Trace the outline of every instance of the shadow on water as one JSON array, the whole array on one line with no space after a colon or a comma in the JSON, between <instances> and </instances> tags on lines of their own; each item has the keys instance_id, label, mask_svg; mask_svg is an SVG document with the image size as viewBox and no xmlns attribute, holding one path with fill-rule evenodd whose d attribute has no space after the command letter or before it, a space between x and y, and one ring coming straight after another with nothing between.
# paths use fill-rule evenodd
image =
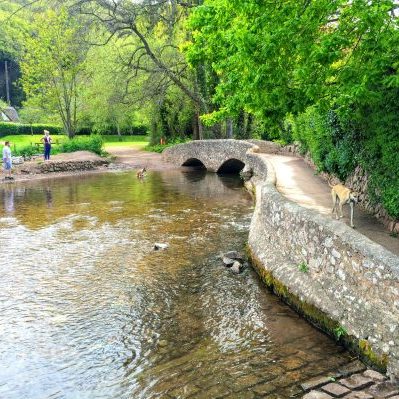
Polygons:
<instances>
[{"instance_id":1,"label":"shadow on water","mask_svg":"<svg viewBox=\"0 0 399 399\"><path fill-rule=\"evenodd\" d=\"M252 200L243 190L241 179L200 172L188 173L168 171L163 173L151 173L141 182L132 173L116 173L14 185L0 190L2 205L0 216L0 246L4 249L0 266L0 338L3 346L0 355L0 396L8 399L79 398L112 398L116 399L246 397L288 398L298 394L298 383L303 379L325 373L348 361L349 356L322 334L312 328L264 288L251 268L240 275L233 275L216 256L223 251L245 248L251 216ZM155 241L170 244L166 251L153 251Z\"/></svg>"}]
</instances>

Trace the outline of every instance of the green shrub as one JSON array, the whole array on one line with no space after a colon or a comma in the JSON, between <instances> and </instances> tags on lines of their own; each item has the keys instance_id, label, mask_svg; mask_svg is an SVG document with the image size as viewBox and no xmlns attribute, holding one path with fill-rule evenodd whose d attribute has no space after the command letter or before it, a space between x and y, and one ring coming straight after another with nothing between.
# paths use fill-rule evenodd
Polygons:
<instances>
[{"instance_id":1,"label":"green shrub","mask_svg":"<svg viewBox=\"0 0 399 399\"><path fill-rule=\"evenodd\" d=\"M305 112L297 117L295 123L292 122L293 138L300 143L303 152L309 151L312 159L319 171L327 170L325 161L328 155L332 150L333 146L331 136L327 125L325 116L322 115L316 107L312 106L312 107L307 108Z\"/></svg>"},{"instance_id":2,"label":"green shrub","mask_svg":"<svg viewBox=\"0 0 399 399\"><path fill-rule=\"evenodd\" d=\"M60 145L59 152L64 152L66 153L78 151L90 151L99 155L104 155L103 146L103 138L99 135L92 135L88 137L76 137L72 139L68 140L64 142Z\"/></svg>"},{"instance_id":3,"label":"green shrub","mask_svg":"<svg viewBox=\"0 0 399 399\"><path fill-rule=\"evenodd\" d=\"M25 158L29 158L39 152L36 146L28 145L21 147L15 147L17 148L13 151L13 155L18 156L22 156Z\"/></svg>"},{"instance_id":4,"label":"green shrub","mask_svg":"<svg viewBox=\"0 0 399 399\"><path fill-rule=\"evenodd\" d=\"M173 146L177 144L181 144L190 141L188 138L174 138L176 139L171 139L168 143L163 145L159 144L154 144L152 145L150 144L145 147L144 150L151 152L153 152L162 153L166 147L167 148Z\"/></svg>"},{"instance_id":5,"label":"green shrub","mask_svg":"<svg viewBox=\"0 0 399 399\"><path fill-rule=\"evenodd\" d=\"M43 130L47 130L50 131L50 134L53 135L63 134L63 129L61 126L49 124L25 124L5 122L0 122L0 137L11 135L20 135L39 134L43 134Z\"/></svg>"},{"instance_id":6,"label":"green shrub","mask_svg":"<svg viewBox=\"0 0 399 399\"><path fill-rule=\"evenodd\" d=\"M289 121L292 127L294 139L300 143L303 152L309 152L319 171L325 171L345 180L358 164L369 174L368 194L373 202L382 204L389 215L397 219L399 218L399 164L398 160L399 146L399 134L397 128L399 117L383 117L382 111L373 115L374 110L364 110L364 115L353 113L339 115L334 110L322 111L317 107L313 106L306 109L304 113Z\"/></svg>"},{"instance_id":7,"label":"green shrub","mask_svg":"<svg viewBox=\"0 0 399 399\"><path fill-rule=\"evenodd\" d=\"M111 125L109 126L105 126L101 128L97 126L82 126L78 127L75 134L78 135L88 135L92 134L109 135L113 135L118 136L117 128ZM148 130L147 126L143 125L137 125L129 127L123 127L119 130L122 136L127 136L146 135L148 134Z\"/></svg>"}]
</instances>

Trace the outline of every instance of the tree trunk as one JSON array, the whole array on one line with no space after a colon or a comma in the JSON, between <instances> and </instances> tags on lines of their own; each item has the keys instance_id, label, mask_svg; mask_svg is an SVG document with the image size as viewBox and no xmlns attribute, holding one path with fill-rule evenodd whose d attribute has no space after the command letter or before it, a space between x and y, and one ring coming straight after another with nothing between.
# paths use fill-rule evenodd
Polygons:
<instances>
[{"instance_id":1,"label":"tree trunk","mask_svg":"<svg viewBox=\"0 0 399 399\"><path fill-rule=\"evenodd\" d=\"M248 114L247 117L247 121L245 130L245 134L246 138L251 138L252 136L252 132L253 116L252 114Z\"/></svg>"},{"instance_id":2,"label":"tree trunk","mask_svg":"<svg viewBox=\"0 0 399 399\"><path fill-rule=\"evenodd\" d=\"M197 111L193 117L192 121L193 129L193 140L199 140L200 135L199 132L199 127L198 120L199 120L198 116L199 116Z\"/></svg>"},{"instance_id":3,"label":"tree trunk","mask_svg":"<svg viewBox=\"0 0 399 399\"><path fill-rule=\"evenodd\" d=\"M245 127L245 112L242 110L241 110L238 115L237 122L237 134L238 138L242 139L246 139L249 138L246 133L247 133Z\"/></svg>"},{"instance_id":4,"label":"tree trunk","mask_svg":"<svg viewBox=\"0 0 399 399\"><path fill-rule=\"evenodd\" d=\"M116 126L117 130L118 140L121 141L121 135L119 123L116 121Z\"/></svg>"},{"instance_id":5,"label":"tree trunk","mask_svg":"<svg viewBox=\"0 0 399 399\"><path fill-rule=\"evenodd\" d=\"M232 118L228 118L226 122L226 135L228 139L232 139L233 137L233 122Z\"/></svg>"}]
</instances>

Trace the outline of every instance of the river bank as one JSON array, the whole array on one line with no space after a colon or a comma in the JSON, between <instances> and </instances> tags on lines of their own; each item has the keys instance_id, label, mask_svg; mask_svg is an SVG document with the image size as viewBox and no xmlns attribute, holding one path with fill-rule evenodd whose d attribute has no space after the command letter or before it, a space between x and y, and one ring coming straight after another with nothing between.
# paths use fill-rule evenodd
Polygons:
<instances>
[{"instance_id":1,"label":"river bank","mask_svg":"<svg viewBox=\"0 0 399 399\"><path fill-rule=\"evenodd\" d=\"M3 175L0 180L0 184L16 182L25 182L59 177L78 176L116 171L140 169L144 167L148 170L153 170L157 171L176 168L172 165L162 161L161 155L157 153L147 152L134 148L119 147L115 146L107 149L110 156L106 157L101 157L93 153L86 151L79 151L71 153L60 154L52 156L50 161L43 161L42 157L38 157L19 165L14 165L12 172L13 180L6 180Z\"/></svg>"}]
</instances>

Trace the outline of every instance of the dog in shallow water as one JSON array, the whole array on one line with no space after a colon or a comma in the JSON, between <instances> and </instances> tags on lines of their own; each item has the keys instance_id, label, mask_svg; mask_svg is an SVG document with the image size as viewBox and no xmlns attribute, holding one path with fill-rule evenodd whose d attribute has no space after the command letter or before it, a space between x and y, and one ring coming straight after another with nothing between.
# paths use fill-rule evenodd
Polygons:
<instances>
[{"instance_id":1,"label":"dog in shallow water","mask_svg":"<svg viewBox=\"0 0 399 399\"><path fill-rule=\"evenodd\" d=\"M340 216L342 219L343 215L342 206L345 204L349 204L351 209L350 210L350 225L353 229L355 227L353 223L354 209L354 205L358 203L358 193L348 188L341 184L332 185L328 182L329 187L331 188L331 192L333 203L332 213L336 212L336 219L340 218L339 217L338 212L338 208L339 206Z\"/></svg>"},{"instance_id":2,"label":"dog in shallow water","mask_svg":"<svg viewBox=\"0 0 399 399\"><path fill-rule=\"evenodd\" d=\"M138 171L137 171L136 175L138 179L143 179L145 175L146 170L147 171L146 167L143 167L143 168Z\"/></svg>"}]
</instances>

